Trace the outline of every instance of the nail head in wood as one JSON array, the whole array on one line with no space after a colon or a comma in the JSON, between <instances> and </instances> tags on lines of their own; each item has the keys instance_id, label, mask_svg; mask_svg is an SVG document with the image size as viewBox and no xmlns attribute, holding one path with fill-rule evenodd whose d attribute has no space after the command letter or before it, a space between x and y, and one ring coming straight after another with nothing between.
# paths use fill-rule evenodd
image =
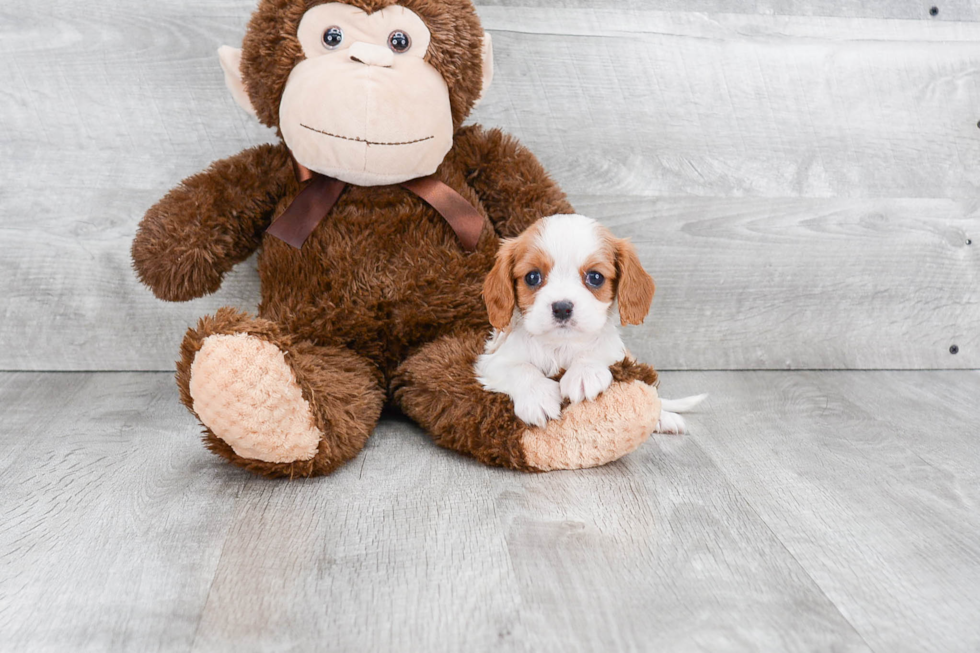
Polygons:
<instances>
[{"instance_id":1,"label":"nail head in wood","mask_svg":"<svg viewBox=\"0 0 980 653\"><path fill-rule=\"evenodd\" d=\"M949 350L952 355L955 355L959 353L959 349L958 345L953 344L955 345L950 346Z\"/></svg>"},{"instance_id":2,"label":"nail head in wood","mask_svg":"<svg viewBox=\"0 0 980 653\"><path fill-rule=\"evenodd\" d=\"M931 16L937 16L939 12L938 6L934 6L930 8L929 12Z\"/></svg>"}]
</instances>

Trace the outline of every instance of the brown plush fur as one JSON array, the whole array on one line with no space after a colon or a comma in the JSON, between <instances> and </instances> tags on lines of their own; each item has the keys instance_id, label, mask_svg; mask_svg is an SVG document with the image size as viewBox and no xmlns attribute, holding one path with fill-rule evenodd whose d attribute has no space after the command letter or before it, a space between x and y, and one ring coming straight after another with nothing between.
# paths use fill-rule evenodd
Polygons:
<instances>
[{"instance_id":1,"label":"brown plush fur","mask_svg":"<svg viewBox=\"0 0 980 653\"><path fill-rule=\"evenodd\" d=\"M481 54L483 31L471 0L344 0L348 4L370 13L398 3L422 17L431 34L430 47L425 59L441 73L449 88L454 124L458 129L481 94L482 63ZM296 36L298 26L305 12L324 0L263 0L252 17L243 44L242 68L249 96L261 122L270 127L279 128L279 102L289 73L303 57L302 49Z\"/></svg>"},{"instance_id":2,"label":"brown plush fur","mask_svg":"<svg viewBox=\"0 0 980 653\"><path fill-rule=\"evenodd\" d=\"M474 376L473 368L486 343L486 333L471 333L456 337L448 337L427 345L400 366L392 385L396 402L409 417L426 426L436 443L447 448L467 453L483 463L526 471L538 471L527 463L520 439L528 427L515 416L513 402L506 394L487 393ZM611 367L614 385L608 391L615 391L615 384L628 383L638 380L653 386L658 385L657 373L650 367L627 358Z\"/></svg>"},{"instance_id":3,"label":"brown plush fur","mask_svg":"<svg viewBox=\"0 0 980 653\"><path fill-rule=\"evenodd\" d=\"M377 421L387 389L392 388L395 402L442 443L491 464L527 469L517 437L526 427L515 417L508 397L482 391L473 377L472 362L490 327L480 291L502 237L514 237L542 216L574 211L534 156L509 136L477 126L459 128L480 92L482 31L469 0L403 0L403 4L422 16L433 35L428 58L447 80L457 129L453 148L435 174L479 209L487 224L475 252L465 253L445 220L418 197L398 186L364 188L349 186L300 251L262 233L300 191L284 144L261 146L214 164L210 169L186 180L146 213L131 250L138 277L160 298L179 302L216 291L225 273L258 249L261 299L258 319L224 308L186 333L177 375L183 403L194 412L188 386L193 358L208 335L247 333L270 342L284 351L324 438L314 459L303 463L272 463L243 459L211 431L205 431L206 446L233 463L262 475L294 477L326 474L358 453ZM289 72L302 55L294 33L311 0L262 0L250 23L244 44L243 73L250 98L264 124L277 127L279 101ZM626 365L616 373L622 378L656 379L648 368ZM392 0L350 0L351 4L371 11L392 4Z\"/></svg>"},{"instance_id":4,"label":"brown plush fur","mask_svg":"<svg viewBox=\"0 0 980 653\"><path fill-rule=\"evenodd\" d=\"M332 436L321 440L317 455L311 460L285 464L246 459L239 456L222 440L205 427L204 442L211 451L250 471L268 477L306 477L327 474L360 452L377 423L384 401L380 374L376 366L348 350L334 347L320 347L283 333L275 323L261 318L256 319L230 308L222 308L212 317L201 318L196 328L188 331L181 348L181 358L177 363L177 380L182 403L194 414L193 401L189 390L191 366L205 339L210 335L247 333L272 343L285 353L303 393L303 398L310 404L316 427Z\"/></svg>"},{"instance_id":5,"label":"brown plush fur","mask_svg":"<svg viewBox=\"0 0 980 653\"><path fill-rule=\"evenodd\" d=\"M233 266L249 257L261 244L264 230L270 222L273 212L284 195L297 191L288 151L283 145L264 145L250 149L230 158L213 163L209 169L185 180L149 211L141 223L132 251L134 267L141 281L152 289L158 298L170 301L185 301L215 292L219 287L223 277Z\"/></svg>"}]
</instances>

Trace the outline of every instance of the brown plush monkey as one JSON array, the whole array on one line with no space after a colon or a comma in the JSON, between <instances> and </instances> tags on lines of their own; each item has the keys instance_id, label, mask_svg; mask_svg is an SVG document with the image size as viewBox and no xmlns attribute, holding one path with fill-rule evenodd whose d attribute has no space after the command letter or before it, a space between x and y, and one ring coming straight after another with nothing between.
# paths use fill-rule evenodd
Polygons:
<instances>
[{"instance_id":1,"label":"brown plush monkey","mask_svg":"<svg viewBox=\"0 0 980 653\"><path fill-rule=\"evenodd\" d=\"M243 107L280 134L282 143L249 149L185 180L146 213L131 250L137 275L162 300L184 301L217 291L225 272L260 249L261 300L258 318L225 307L186 333L176 374L183 402L203 423L207 448L237 465L266 476L303 477L329 473L358 454L374 428L384 404L390 401L428 431L438 444L473 456L484 463L532 471L601 465L634 450L653 430L660 414L653 369L627 360L614 366L615 383L595 401L574 405L544 429L529 428L514 416L510 398L482 390L472 369L490 328L480 292L501 238L515 236L541 216L574 211L533 155L500 131L461 125L493 77L491 47L469 0L349 0L345 3L310 0L262 0L248 26L242 51L223 47L219 53L230 90ZM470 239L452 220L468 213ZM437 195L422 193L419 178Z\"/></svg>"}]
</instances>

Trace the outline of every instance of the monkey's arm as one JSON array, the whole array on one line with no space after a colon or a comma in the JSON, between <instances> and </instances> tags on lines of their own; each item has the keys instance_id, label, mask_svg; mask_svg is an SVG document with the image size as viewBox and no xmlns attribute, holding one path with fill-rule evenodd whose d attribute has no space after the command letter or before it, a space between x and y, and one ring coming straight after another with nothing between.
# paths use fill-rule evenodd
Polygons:
<instances>
[{"instance_id":1,"label":"monkey's arm","mask_svg":"<svg viewBox=\"0 0 980 653\"><path fill-rule=\"evenodd\" d=\"M514 237L540 218L549 215L574 212L564 193L550 177L535 156L515 139L497 129L485 130L477 125L464 127L456 136L457 153L467 173L467 181L479 196L498 234L502 237Z\"/></svg>"},{"instance_id":2,"label":"monkey's arm","mask_svg":"<svg viewBox=\"0 0 980 653\"><path fill-rule=\"evenodd\" d=\"M185 301L214 292L219 288L224 274L253 253L260 245L263 233L293 174L288 152L282 144L258 146L212 164L207 170L186 179L149 210L141 221L131 250L134 268L139 278L158 298L170 301Z\"/></svg>"}]
</instances>

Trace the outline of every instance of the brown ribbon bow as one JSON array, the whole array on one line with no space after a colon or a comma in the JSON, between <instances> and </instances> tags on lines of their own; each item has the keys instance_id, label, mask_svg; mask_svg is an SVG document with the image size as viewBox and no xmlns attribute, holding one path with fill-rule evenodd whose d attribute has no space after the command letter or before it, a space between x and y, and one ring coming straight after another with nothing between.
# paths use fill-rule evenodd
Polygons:
<instances>
[{"instance_id":1,"label":"brown ribbon bow","mask_svg":"<svg viewBox=\"0 0 980 653\"><path fill-rule=\"evenodd\" d=\"M346 186L345 182L312 172L294 160L294 169L299 182L309 182L288 207L265 231L299 250L310 235L335 205ZM433 175L404 182L402 186L416 195L439 212L452 228L466 251L474 251L484 226L483 216L472 205L457 192Z\"/></svg>"}]
</instances>

